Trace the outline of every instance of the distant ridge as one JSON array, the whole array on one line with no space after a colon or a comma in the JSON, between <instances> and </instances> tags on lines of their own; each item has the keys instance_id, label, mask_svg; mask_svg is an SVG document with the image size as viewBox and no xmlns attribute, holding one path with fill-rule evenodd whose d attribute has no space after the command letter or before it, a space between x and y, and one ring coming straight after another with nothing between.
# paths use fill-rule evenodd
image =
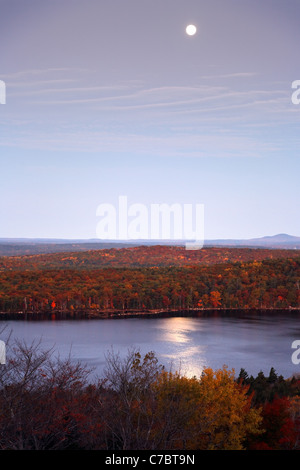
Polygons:
<instances>
[{"instance_id":1,"label":"distant ridge","mask_svg":"<svg viewBox=\"0 0 300 470\"><path fill-rule=\"evenodd\" d=\"M259 238L248 239L240 240L231 239L217 240L209 240L205 241L205 246L239 246L252 247L275 248L300 249L300 237L294 236L287 234L281 233L283 234L279 234L271 236L266 236Z\"/></svg>"},{"instance_id":2,"label":"distant ridge","mask_svg":"<svg viewBox=\"0 0 300 470\"><path fill-rule=\"evenodd\" d=\"M180 240L118 240L114 241L110 240L88 239L57 239L35 238L0 238L0 256L16 256L38 254L85 251L94 250L116 248L122 248L146 245L151 246L155 245L180 246L184 245L186 241ZM276 235L250 239L227 239L205 240L204 247L233 247L280 249L300 249L300 237L282 233Z\"/></svg>"}]
</instances>

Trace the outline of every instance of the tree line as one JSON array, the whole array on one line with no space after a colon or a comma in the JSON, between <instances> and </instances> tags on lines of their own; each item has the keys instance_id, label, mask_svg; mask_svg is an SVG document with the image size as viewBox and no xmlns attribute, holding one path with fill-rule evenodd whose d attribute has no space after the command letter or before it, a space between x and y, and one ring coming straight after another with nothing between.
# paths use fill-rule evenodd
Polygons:
<instances>
[{"instance_id":1,"label":"tree line","mask_svg":"<svg viewBox=\"0 0 300 470\"><path fill-rule=\"evenodd\" d=\"M5 270L0 272L0 311L5 313L18 312L39 312L64 311L73 312L87 310L96 312L136 310L140 311L157 309L170 310L181 310L213 308L233 309L240 308L258 309L271 308L282 309L291 308L300 308L300 257L296 258L266 259L259 261L217 263L210 265L173 266L163 267L156 266L142 267L83 269L49 269Z\"/></svg>"}]
</instances>

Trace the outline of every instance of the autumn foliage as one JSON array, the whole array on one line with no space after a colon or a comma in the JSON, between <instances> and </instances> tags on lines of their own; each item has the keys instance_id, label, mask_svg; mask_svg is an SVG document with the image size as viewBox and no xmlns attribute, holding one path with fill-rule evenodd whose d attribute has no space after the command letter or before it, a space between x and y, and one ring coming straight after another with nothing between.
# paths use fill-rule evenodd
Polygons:
<instances>
[{"instance_id":1,"label":"autumn foliage","mask_svg":"<svg viewBox=\"0 0 300 470\"><path fill-rule=\"evenodd\" d=\"M69 254L56 254L0 258L0 312L7 313L24 312L22 313L59 312L94 314L104 315L108 312L157 310L172 311L199 309L275 309L300 308L300 258L297 251L277 250L208 248L194 252L174 247L139 247L141 248L104 250Z\"/></svg>"},{"instance_id":2,"label":"autumn foliage","mask_svg":"<svg viewBox=\"0 0 300 470\"><path fill-rule=\"evenodd\" d=\"M300 449L300 385L298 379L285 380L272 369L268 378L261 371L255 379L242 369L236 378L234 372L225 367L219 370L205 369L200 377L189 378L178 373L164 370L152 351L143 357L137 352L132 350L124 360L113 354L108 354L106 372L100 380L93 381L85 367L70 360L61 361L34 345L17 344L10 347L8 364L0 367L0 449L91 449L129 450L134 449L167 450L186 449L217 450L246 449L285 450ZM138 247L140 248L102 250L87 252L0 258L0 311L4 316L10 314L61 315L114 316L120 313L161 311L165 312L214 309L300 309L300 258L297 251L276 250L208 248L192 252L176 247Z\"/></svg>"},{"instance_id":3,"label":"autumn foliage","mask_svg":"<svg viewBox=\"0 0 300 470\"><path fill-rule=\"evenodd\" d=\"M52 358L51 352L41 350L38 344L27 345L18 343L11 348L7 365L0 368L0 450L53 450L57 449L112 450L208 450L299 449L300 426L299 385L297 380L286 382L285 395L261 402L262 395L256 394L255 387L235 376L233 370L228 370L225 366L220 370L205 369L200 377L186 377L177 372L166 371L159 363L154 353L149 351L143 358L138 351L129 351L127 357L122 359L112 352L108 353L105 372L99 380L93 380L88 370L78 363L74 364L70 359L62 361ZM271 376L264 379L266 388L273 386L275 382Z\"/></svg>"}]
</instances>

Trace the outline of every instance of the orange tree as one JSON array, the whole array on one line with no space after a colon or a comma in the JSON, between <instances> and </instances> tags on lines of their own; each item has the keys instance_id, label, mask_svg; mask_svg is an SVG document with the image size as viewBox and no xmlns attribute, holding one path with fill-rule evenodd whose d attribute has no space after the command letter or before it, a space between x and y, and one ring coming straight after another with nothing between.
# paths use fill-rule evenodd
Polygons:
<instances>
[{"instance_id":1,"label":"orange tree","mask_svg":"<svg viewBox=\"0 0 300 470\"><path fill-rule=\"evenodd\" d=\"M245 443L248 437L262 432L261 425L262 421L260 409L251 406L252 397L248 393L248 387L240 384L235 380L234 371L230 371L225 367L216 371L208 368L203 371L200 380L195 377L191 378L171 373L163 372L155 383L157 406L155 412L159 422L154 432L161 433L161 445L166 448L179 448L209 450L241 450L245 448Z\"/></svg>"}]
</instances>

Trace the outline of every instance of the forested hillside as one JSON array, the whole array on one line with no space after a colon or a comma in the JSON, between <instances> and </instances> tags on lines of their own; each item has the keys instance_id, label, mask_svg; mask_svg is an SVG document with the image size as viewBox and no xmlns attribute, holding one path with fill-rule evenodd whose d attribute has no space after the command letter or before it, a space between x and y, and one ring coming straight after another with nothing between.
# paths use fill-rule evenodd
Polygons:
<instances>
[{"instance_id":1,"label":"forested hillside","mask_svg":"<svg viewBox=\"0 0 300 470\"><path fill-rule=\"evenodd\" d=\"M267 259L283 259L298 258L300 254L298 250L280 250L245 248L227 248L217 247L203 248L199 250L186 250L185 247L165 246L141 246L129 248L115 248L68 253L59 253L32 255L5 257L0 257L0 271L11 270L61 269L72 268L85 269L109 267L148 267L208 265L231 262L236 262L261 261Z\"/></svg>"},{"instance_id":2,"label":"forested hillside","mask_svg":"<svg viewBox=\"0 0 300 470\"><path fill-rule=\"evenodd\" d=\"M4 258L0 259L0 311L5 313L22 312L48 312L59 311L66 312L87 311L97 313L120 311L174 310L207 309L216 308L231 309L300 308L300 257L298 251L276 250L209 248L193 252L174 247L141 247L121 250L105 250L72 254L59 254Z\"/></svg>"}]
</instances>

